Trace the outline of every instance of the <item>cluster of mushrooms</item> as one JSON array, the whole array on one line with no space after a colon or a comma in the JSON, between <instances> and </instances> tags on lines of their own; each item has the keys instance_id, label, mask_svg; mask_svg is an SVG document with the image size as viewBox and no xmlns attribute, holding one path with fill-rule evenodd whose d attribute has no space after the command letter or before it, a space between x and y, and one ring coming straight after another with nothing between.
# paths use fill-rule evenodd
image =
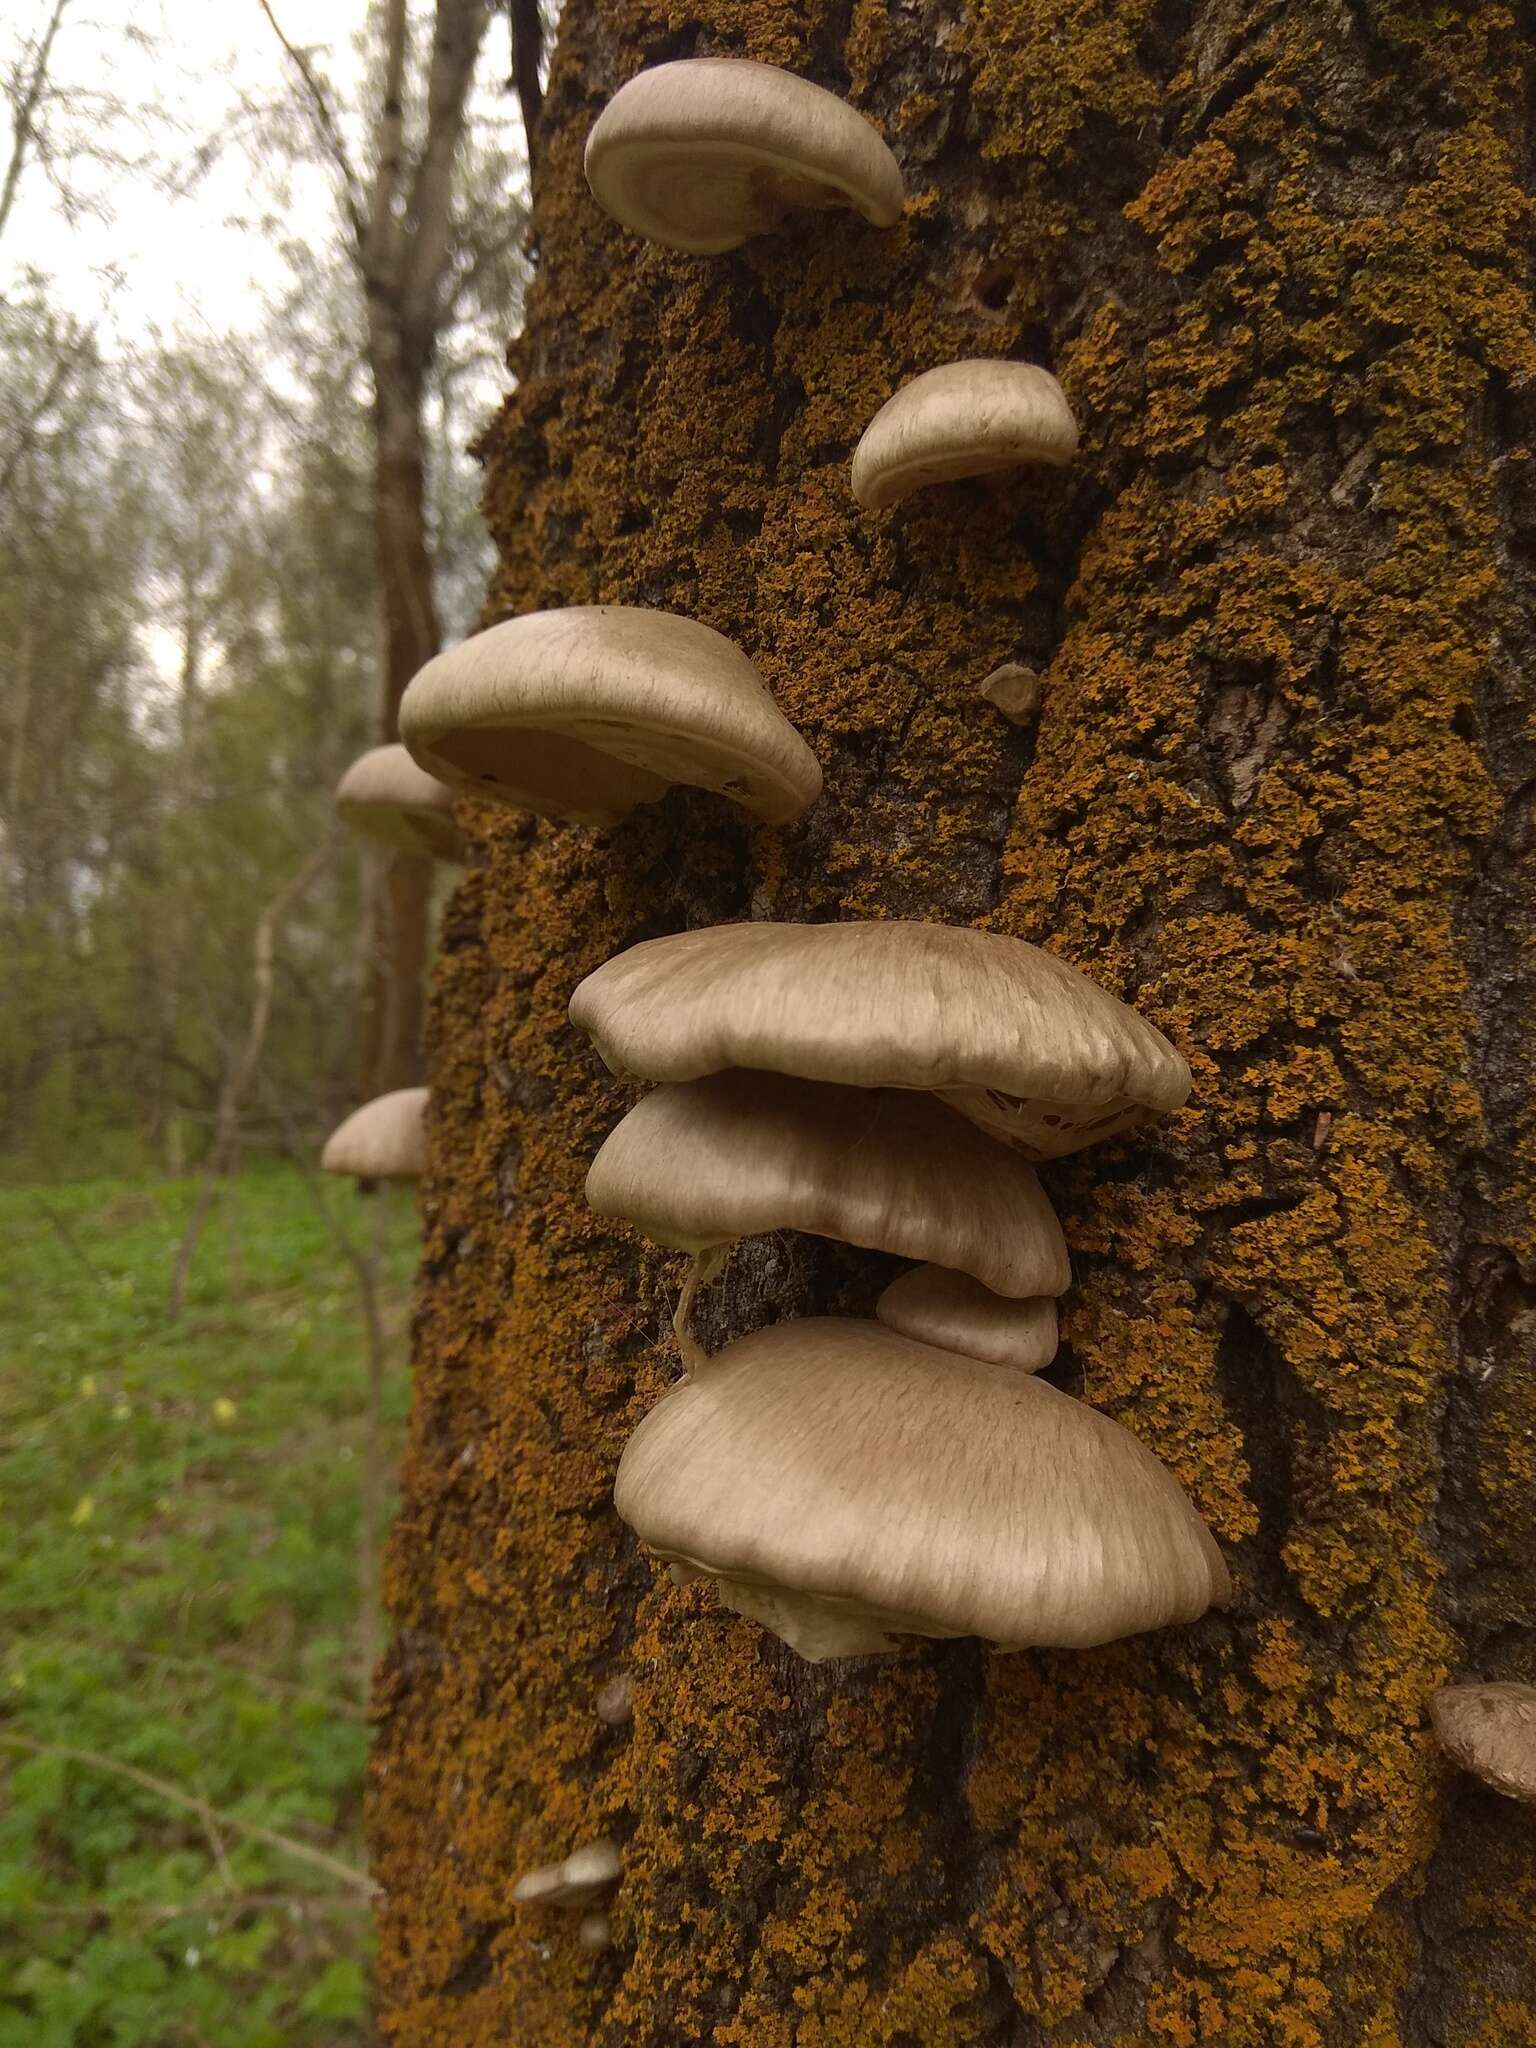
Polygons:
<instances>
[{"instance_id":1,"label":"cluster of mushrooms","mask_svg":"<svg viewBox=\"0 0 1536 2048\"><path fill-rule=\"evenodd\" d=\"M1186 1063L1151 1025L1071 968L1021 941L985 932L896 920L803 926L760 922L685 932L636 945L586 978L569 1012L616 1074L656 1082L601 1146L586 1181L589 1204L693 1255L677 1318L688 1375L645 1416L619 1462L615 1506L681 1584L708 1576L726 1605L758 1620L809 1659L881 1653L899 1636L978 1636L999 1647L1086 1646L1200 1615L1229 1590L1221 1554L1175 1479L1129 1431L1033 1376L1056 1355L1056 1301L1070 1280L1066 1242L1030 1162L1059 1156L1183 1102L1191 1081ZM879 1298L874 1319L816 1318L763 1328L706 1359L688 1329L690 1301L740 1237L786 1228L919 1260Z\"/></svg>"},{"instance_id":2,"label":"cluster of mushrooms","mask_svg":"<svg viewBox=\"0 0 1536 2048\"><path fill-rule=\"evenodd\" d=\"M1060 960L996 933L894 921L809 926L757 923L681 933L634 946L581 983L570 1009L614 1073L655 1083L601 1146L586 1184L591 1205L692 1256L675 1323L687 1374L640 1423L618 1467L616 1508L680 1583L711 1578L722 1600L812 1659L884 1652L902 1636L979 1637L996 1647L1085 1646L1196 1617L1230 1593L1218 1549L1176 1479L1127 1430L1035 1377L1057 1351L1056 1301L1070 1281L1066 1244L1033 1167L1179 1106L1191 1085L1187 1065L1154 1027ZM337 802L358 829L390 844L460 859L452 796L460 790L540 815L604 827L678 783L717 792L773 826L796 821L821 793L821 767L743 650L700 622L656 609L600 604L533 613L496 625L429 661L404 693L398 745L376 748L347 772ZM900 167L870 122L829 92L770 65L694 58L644 70L620 90L591 129L584 162L592 194L612 217L655 243L700 257L726 252L800 211L847 208L878 229L895 225L905 204ZM970 359L930 368L895 391L858 437L850 477L856 502L878 512L926 486L1074 456L1078 429L1056 378L1034 364ZM692 1301L743 1236L799 1229L915 1260L865 1319L819 1318L776 1324L706 1357L691 1332ZM420 1173L425 1091L403 1091L360 1109L329 1141L325 1164L372 1179ZM590 1907L598 1864L617 1882L617 1853L605 1842L524 1881L528 1894ZM1025 716L1030 672L1007 668L981 688L1009 716Z\"/></svg>"}]
</instances>

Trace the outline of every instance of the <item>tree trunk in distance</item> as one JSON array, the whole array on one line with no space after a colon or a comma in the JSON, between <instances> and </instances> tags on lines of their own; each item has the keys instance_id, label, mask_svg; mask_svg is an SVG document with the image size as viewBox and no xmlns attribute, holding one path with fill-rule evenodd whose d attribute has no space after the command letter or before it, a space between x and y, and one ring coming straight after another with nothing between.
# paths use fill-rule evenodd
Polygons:
<instances>
[{"instance_id":1,"label":"tree trunk in distance","mask_svg":"<svg viewBox=\"0 0 1536 2048\"><path fill-rule=\"evenodd\" d=\"M379 1678L370 1817L381 1900L380 2019L390 2042L468 2048L1143 2048L1492 2048L1536 2040L1536 1827L1440 1763L1423 1708L1446 1674L1536 1680L1530 1157L1533 415L1528 204L1532 9L1005 0L659 8L638 0L568 0L541 122L540 275L513 359L520 385L484 443L500 562L492 613L598 600L675 608L739 640L825 763L827 793L800 827L770 832L702 794L678 792L601 833L478 811L486 854L450 906L433 1007L434 1118L412 1436L387 1579L398 1634ZM622 1442L677 1371L666 1317L681 1268L583 1207L585 1167L628 1099L564 1019L577 980L639 938L724 919L892 916L986 924L1055 949L1169 1030L1196 1069L1191 1105L1162 1125L1046 1170L1075 1258L1057 1381L1125 1423L1186 1481L1235 1569L1231 1612L1089 1653L990 1656L968 1641L814 1667L647 1563L610 1506ZM883 235L835 213L709 261L644 246L599 215L580 174L583 139L605 100L644 62L703 53L766 58L852 97L893 141L908 177L905 222ZM850 448L880 403L917 370L974 353L1042 360L1063 377L1084 432L1071 470L933 490L875 517L850 500ZM742 1248L700 1318L710 1346L776 1318L870 1307L893 1262L783 1235ZM512 1905L514 1877L606 1832L625 1844L610 1950L585 1954L571 1918ZM1042 674L1039 723L1015 728L976 689L1005 660ZM599 1687L628 1672L635 1716L610 1728L593 1711Z\"/></svg>"},{"instance_id":2,"label":"tree trunk in distance","mask_svg":"<svg viewBox=\"0 0 1536 2048\"><path fill-rule=\"evenodd\" d=\"M396 740L399 702L414 673L439 650L439 629L433 593L422 425L425 374L401 359L414 346L402 334L395 309L371 306L369 356L375 387L376 483L375 498L384 672L380 712L382 741ZM376 950L368 1004L365 1056L369 1092L375 1094L414 1084L422 1077L423 988L430 916L432 863L427 856L399 851L384 860L375 924Z\"/></svg>"}]
</instances>

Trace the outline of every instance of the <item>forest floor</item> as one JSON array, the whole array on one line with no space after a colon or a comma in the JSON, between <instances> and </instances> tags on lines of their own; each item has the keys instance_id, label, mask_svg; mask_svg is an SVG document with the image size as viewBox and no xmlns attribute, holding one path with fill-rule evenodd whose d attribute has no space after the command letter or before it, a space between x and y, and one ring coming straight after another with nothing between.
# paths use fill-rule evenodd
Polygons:
<instances>
[{"instance_id":1,"label":"forest floor","mask_svg":"<svg viewBox=\"0 0 1536 2048\"><path fill-rule=\"evenodd\" d=\"M187 1181L0 1188L0 2048L354 2048L366 2039L369 1923L359 1815L366 1741L359 1591L359 1494L367 1437L365 1374L355 1280L303 1177L288 1168L254 1168L225 1189L207 1224L181 1320L167 1318L167 1287L193 1188ZM417 1231L409 1194L383 1199L383 1296L391 1347L384 1428L385 1471L397 1467L407 1401L404 1328ZM324 1195L358 1241L371 1234L373 1211L343 1183Z\"/></svg>"}]
</instances>

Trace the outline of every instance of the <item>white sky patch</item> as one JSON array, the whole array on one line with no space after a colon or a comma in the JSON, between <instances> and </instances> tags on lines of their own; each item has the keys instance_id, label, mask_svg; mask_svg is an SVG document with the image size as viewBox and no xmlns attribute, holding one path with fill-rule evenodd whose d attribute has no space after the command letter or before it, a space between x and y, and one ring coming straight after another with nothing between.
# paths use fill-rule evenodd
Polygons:
<instances>
[{"instance_id":1,"label":"white sky patch","mask_svg":"<svg viewBox=\"0 0 1536 2048\"><path fill-rule=\"evenodd\" d=\"M125 339L158 330L222 333L250 330L287 276L280 250L252 224L272 210L278 232L317 242L337 233L334 179L319 163L295 165L279 208L252 165L249 144L260 146L259 126L241 108L273 103L293 88L292 73L256 0L70 0L54 49L52 76L61 92L115 98L127 109L157 105L161 116L143 135L120 123L116 140L125 155L150 144L174 172L210 141L216 148L211 168L182 196L144 172L76 165L74 179L92 205L71 221L54 186L37 163L27 168L0 259L0 275L31 265L50 279L55 299ZM355 101L363 67L356 45L368 13L368 0L271 0L288 41L310 54L342 103ZM498 9L482 53L476 97L481 114L505 120L509 112L504 18ZM42 31L52 0L3 0L7 46ZM364 155L354 123L344 124L355 164ZM0 118L0 150L9 155L9 122ZM422 41L431 32L428 18L417 19Z\"/></svg>"},{"instance_id":2,"label":"white sky patch","mask_svg":"<svg viewBox=\"0 0 1536 2048\"><path fill-rule=\"evenodd\" d=\"M103 350L132 352L157 340L258 337L268 310L293 282L281 248L285 239L320 247L339 237L336 179L319 160L285 164L279 147L263 167L261 110L292 95L294 76L258 0L68 0L49 72L63 106L54 124L67 131L72 100L78 132L102 134L126 162L121 168L78 157L61 164L58 183L37 160L27 164L0 252L0 297L30 269L44 278L49 299L94 327ZM288 41L306 52L341 104L357 102L364 68L357 46L370 0L270 0ZM504 86L509 66L504 15L498 10L483 49L475 97L478 114L494 123L516 118ZM54 0L0 0L0 55L43 32ZM142 635L151 675L168 688L179 658L174 634L151 623ZM506 386L500 364L491 360L467 380L465 401L488 415ZM344 119L347 146L360 173L366 175L364 138L355 120ZM0 109L0 171L12 146L8 116ZM430 35L430 7L413 5L421 37ZM160 692L151 681L144 709L154 717ZM61 202L60 183L80 195L78 208ZM101 116L114 100L124 111L116 122ZM206 145L207 168L188 175Z\"/></svg>"}]
</instances>

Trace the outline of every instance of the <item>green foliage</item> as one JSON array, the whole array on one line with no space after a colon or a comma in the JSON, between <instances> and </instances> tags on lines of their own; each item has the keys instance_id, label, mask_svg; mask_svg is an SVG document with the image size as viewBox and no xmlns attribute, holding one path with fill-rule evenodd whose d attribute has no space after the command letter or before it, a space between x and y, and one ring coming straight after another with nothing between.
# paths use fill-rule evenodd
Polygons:
<instances>
[{"instance_id":1,"label":"green foliage","mask_svg":"<svg viewBox=\"0 0 1536 2048\"><path fill-rule=\"evenodd\" d=\"M366 2040L367 1901L326 1872L91 1764L4 1746L8 1737L92 1752L196 1796L212 1808L361 1867L360 1798L364 1752L355 1631L364 1370L352 1280L298 1175L252 1171L225 1191L195 1268L186 1317L172 1329L162 1317L167 1277L191 1190L185 1183L96 1182L63 1190L0 1190L0 1341L11 1367L0 1380L0 1606L7 1620L0 1660L0 2048L154 2048L204 2040L221 2048L339 2048ZM388 1200L387 1302L398 1324L416 1239L411 1203L397 1194ZM390 1378L390 1449L397 1448L407 1393L403 1371Z\"/></svg>"},{"instance_id":2,"label":"green foliage","mask_svg":"<svg viewBox=\"0 0 1536 2048\"><path fill-rule=\"evenodd\" d=\"M261 912L335 824L330 793L343 766L375 736L375 579L365 415L348 336L335 334L278 402L260 351L234 341L165 346L111 364L35 296L0 313L0 457L0 635L7 646L7 714L0 721L0 945L14 999L0 1015L0 1148L16 1170L85 1172L147 1156L172 1166L197 1155L219 1085L251 1008L254 927ZM337 831L336 854L279 933L279 984L263 1074L301 1123L321 1131L355 1101L361 954L357 938L369 857Z\"/></svg>"}]
</instances>

